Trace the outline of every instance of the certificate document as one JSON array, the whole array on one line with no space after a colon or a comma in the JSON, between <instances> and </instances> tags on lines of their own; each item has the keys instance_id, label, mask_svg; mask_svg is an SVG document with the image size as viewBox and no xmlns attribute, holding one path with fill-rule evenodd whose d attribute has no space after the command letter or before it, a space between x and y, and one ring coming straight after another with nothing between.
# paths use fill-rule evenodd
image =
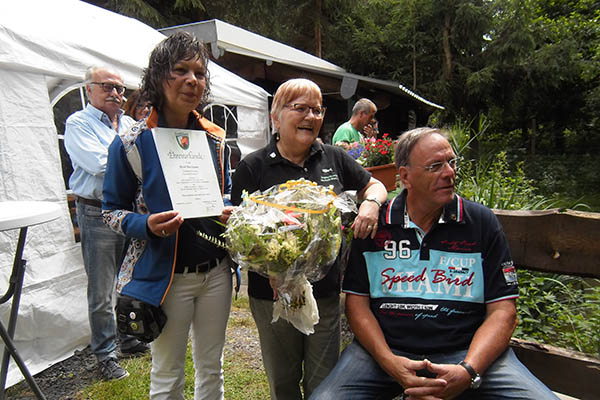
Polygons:
<instances>
[{"instance_id":1,"label":"certificate document","mask_svg":"<svg viewBox=\"0 0 600 400\"><path fill-rule=\"evenodd\" d=\"M193 218L220 215L224 205L205 131L165 128L153 128L152 132L158 154L173 207L184 218Z\"/></svg>"}]
</instances>

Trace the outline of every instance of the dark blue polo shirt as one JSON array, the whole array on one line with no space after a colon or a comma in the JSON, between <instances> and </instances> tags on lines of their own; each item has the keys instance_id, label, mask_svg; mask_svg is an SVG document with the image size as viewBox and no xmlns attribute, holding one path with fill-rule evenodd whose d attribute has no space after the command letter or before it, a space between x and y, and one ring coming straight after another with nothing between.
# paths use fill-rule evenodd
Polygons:
<instances>
[{"instance_id":1,"label":"dark blue polo shirt","mask_svg":"<svg viewBox=\"0 0 600 400\"><path fill-rule=\"evenodd\" d=\"M295 164L282 157L278 152L275 141L271 141L267 146L246 156L238 165L233 176L231 198L233 205L240 205L242 190L252 193L257 190L265 191L273 186L292 180L303 178L310 180L326 187L332 185L334 192L338 194L343 191L352 190L360 191L368 184L371 175L340 147L321 144L316 142L311 146L310 153L303 166ZM313 283L313 293L316 299L338 294L340 290L340 269L337 260L326 276L321 280ZM267 279L250 270L248 292L254 298L273 300L273 292Z\"/></svg>"},{"instance_id":2,"label":"dark blue polo shirt","mask_svg":"<svg viewBox=\"0 0 600 400\"><path fill-rule=\"evenodd\" d=\"M468 348L475 332L484 321L486 314L486 304L518 297L517 279L506 238L496 217L488 208L455 195L454 200L445 206L440 218L426 234L410 221L405 205L406 190L381 208L379 228L375 239L354 240L343 284L343 292L370 297L370 307L382 329L388 345L393 349L419 354L428 354Z\"/></svg>"}]
</instances>

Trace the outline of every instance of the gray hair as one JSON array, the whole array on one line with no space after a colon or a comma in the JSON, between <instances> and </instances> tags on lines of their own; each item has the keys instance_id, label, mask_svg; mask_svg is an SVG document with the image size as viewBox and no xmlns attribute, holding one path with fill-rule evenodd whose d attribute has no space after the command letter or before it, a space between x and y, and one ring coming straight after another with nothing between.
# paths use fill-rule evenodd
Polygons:
<instances>
[{"instance_id":1,"label":"gray hair","mask_svg":"<svg viewBox=\"0 0 600 400\"><path fill-rule=\"evenodd\" d=\"M360 98L354 105L352 111L352 115L356 115L360 113L361 112L369 113L373 110L375 112L377 112L377 108L375 104L370 100L366 98Z\"/></svg>"},{"instance_id":2,"label":"gray hair","mask_svg":"<svg viewBox=\"0 0 600 400\"><path fill-rule=\"evenodd\" d=\"M416 144L423 138L437 133L447 139L447 134L443 131L437 128L422 127L420 128L412 129L400 135L395 150L395 161L396 169L398 169L402 166L409 166L409 158L412 151Z\"/></svg>"},{"instance_id":3,"label":"gray hair","mask_svg":"<svg viewBox=\"0 0 600 400\"><path fill-rule=\"evenodd\" d=\"M110 68L105 66L101 66L93 65L95 66L91 66L86 70L84 78L84 83L88 84L88 83L92 82L94 74L99 71L104 70L119 76L122 79L121 75L117 72Z\"/></svg>"}]
</instances>

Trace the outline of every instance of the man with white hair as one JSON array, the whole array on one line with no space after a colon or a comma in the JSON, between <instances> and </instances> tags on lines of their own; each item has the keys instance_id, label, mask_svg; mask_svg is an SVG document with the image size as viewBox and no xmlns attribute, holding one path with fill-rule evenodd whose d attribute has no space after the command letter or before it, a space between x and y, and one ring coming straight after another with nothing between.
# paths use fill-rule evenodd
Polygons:
<instances>
[{"instance_id":1,"label":"man with white hair","mask_svg":"<svg viewBox=\"0 0 600 400\"><path fill-rule=\"evenodd\" d=\"M66 121L65 134L65 147L70 157L73 171L68 183L76 198L76 213L81 235L81 244L85 268L88 278L87 294L89 319L91 331L91 350L96 355L103 377L108 380L125 378L129 374L117 362L117 333L112 301L117 276L125 247L126 238L113 232L103 223L101 206L104 175L108 156L108 148L116 135L128 129L135 121L129 117L124 115L121 106L125 89L121 75L105 67L90 67L85 74L86 92L89 101L86 108L71 115ZM132 355L147 351L149 347L132 337L119 335L121 354Z\"/></svg>"}]
</instances>

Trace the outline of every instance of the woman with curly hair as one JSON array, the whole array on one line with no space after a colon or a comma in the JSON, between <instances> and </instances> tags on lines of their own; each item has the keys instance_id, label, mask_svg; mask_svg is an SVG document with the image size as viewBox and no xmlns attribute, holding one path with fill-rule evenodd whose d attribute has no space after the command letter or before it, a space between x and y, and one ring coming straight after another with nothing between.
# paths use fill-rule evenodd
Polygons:
<instances>
[{"instance_id":1,"label":"woman with curly hair","mask_svg":"<svg viewBox=\"0 0 600 400\"><path fill-rule=\"evenodd\" d=\"M202 117L196 110L205 103L209 92L208 55L203 45L187 33L179 32L161 42L152 52L148 68L144 71L141 90L142 95L152 107L150 114L113 142L110 148L104 186L103 210L105 222L114 230L131 238L131 242L119 274L118 290L122 294L162 308L167 317L166 325L152 344L152 363L150 393L150 399L184 399L185 359L190 327L192 335L192 351L195 370L195 399L223 399L223 385L222 354L231 301L232 279L225 251L198 237L195 232L200 231L216 237L224 230L213 218L184 219L173 208L151 130L158 127L206 131L210 152L223 197L230 192L229 163L229 150L225 143L225 131ZM135 145L141 160L141 176L135 173L126 155ZM227 221L232 207L226 206L219 219L223 223Z\"/></svg>"}]
</instances>

